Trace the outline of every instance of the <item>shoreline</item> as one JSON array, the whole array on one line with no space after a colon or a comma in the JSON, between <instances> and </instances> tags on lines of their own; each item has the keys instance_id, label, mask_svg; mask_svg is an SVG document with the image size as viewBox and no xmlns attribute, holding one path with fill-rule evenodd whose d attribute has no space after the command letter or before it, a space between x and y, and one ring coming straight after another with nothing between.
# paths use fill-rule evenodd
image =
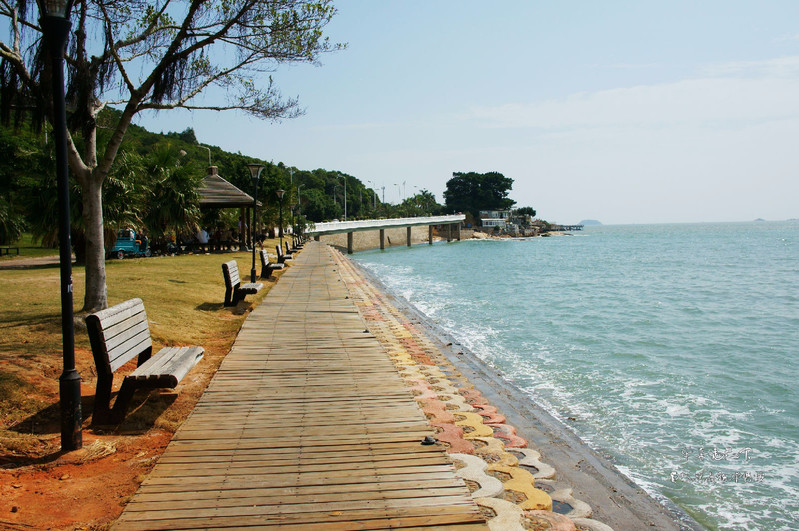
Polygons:
<instances>
[{"instance_id":1,"label":"shoreline","mask_svg":"<svg viewBox=\"0 0 799 531\"><path fill-rule=\"evenodd\" d=\"M516 428L518 435L530 442L530 446L542 454L542 461L554 467L557 472L557 482L573 490L576 497L588 503L593 509L595 518L617 530L637 529L643 526L666 530L682 530L699 531L705 529L691 518L685 511L666 498L656 499L615 467L611 460L589 446L570 428L533 401L531 397L505 378L502 373L488 365L475 354L461 345L444 330L434 324L414 306L396 295L377 277L354 260L348 260L364 277L385 295L386 299L423 331L450 363L463 373L466 379L506 416L509 423Z\"/></svg>"}]
</instances>

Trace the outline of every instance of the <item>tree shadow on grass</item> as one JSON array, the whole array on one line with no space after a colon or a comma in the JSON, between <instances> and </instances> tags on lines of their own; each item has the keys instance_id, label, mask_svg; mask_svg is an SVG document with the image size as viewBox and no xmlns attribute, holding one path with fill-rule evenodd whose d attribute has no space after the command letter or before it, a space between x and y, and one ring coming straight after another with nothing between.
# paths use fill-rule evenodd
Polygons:
<instances>
[{"instance_id":1,"label":"tree shadow on grass","mask_svg":"<svg viewBox=\"0 0 799 531\"><path fill-rule=\"evenodd\" d=\"M221 302L217 303L205 302L195 307L195 310L211 312L215 312L223 309L225 305Z\"/></svg>"},{"instance_id":2,"label":"tree shadow on grass","mask_svg":"<svg viewBox=\"0 0 799 531\"><path fill-rule=\"evenodd\" d=\"M228 307L233 315L244 315L253 309L252 304L248 301L241 301L235 306L225 307L223 303L219 303L205 302L195 307L196 310L210 312L218 312Z\"/></svg>"}]
</instances>

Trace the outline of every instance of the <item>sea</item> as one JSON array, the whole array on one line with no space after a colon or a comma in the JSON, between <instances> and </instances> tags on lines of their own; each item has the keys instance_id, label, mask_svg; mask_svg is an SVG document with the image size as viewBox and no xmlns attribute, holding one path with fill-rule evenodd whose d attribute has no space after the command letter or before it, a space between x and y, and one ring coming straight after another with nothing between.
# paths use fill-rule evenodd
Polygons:
<instances>
[{"instance_id":1,"label":"sea","mask_svg":"<svg viewBox=\"0 0 799 531\"><path fill-rule=\"evenodd\" d=\"M601 226L562 236L496 240L471 240L355 253L353 258L382 281L397 296L403 298L555 416L656 498L671 500L709 530L799 530L799 221Z\"/></svg>"}]
</instances>

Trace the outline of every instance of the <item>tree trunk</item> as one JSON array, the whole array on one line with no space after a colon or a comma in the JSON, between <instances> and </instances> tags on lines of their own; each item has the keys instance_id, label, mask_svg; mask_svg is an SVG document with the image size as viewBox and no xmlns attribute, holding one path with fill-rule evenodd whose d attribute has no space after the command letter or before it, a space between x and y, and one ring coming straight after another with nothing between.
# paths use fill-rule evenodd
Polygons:
<instances>
[{"instance_id":1,"label":"tree trunk","mask_svg":"<svg viewBox=\"0 0 799 531\"><path fill-rule=\"evenodd\" d=\"M76 258L75 265L81 266L85 266L86 262L86 246L85 233L81 230L77 230L73 228L71 232L72 249Z\"/></svg>"},{"instance_id":2,"label":"tree trunk","mask_svg":"<svg viewBox=\"0 0 799 531\"><path fill-rule=\"evenodd\" d=\"M107 308L107 297L105 263L104 232L102 209L102 180L93 175L86 179L82 190L83 204L83 215L86 228L85 240L86 244L86 287L83 311L92 312Z\"/></svg>"}]
</instances>

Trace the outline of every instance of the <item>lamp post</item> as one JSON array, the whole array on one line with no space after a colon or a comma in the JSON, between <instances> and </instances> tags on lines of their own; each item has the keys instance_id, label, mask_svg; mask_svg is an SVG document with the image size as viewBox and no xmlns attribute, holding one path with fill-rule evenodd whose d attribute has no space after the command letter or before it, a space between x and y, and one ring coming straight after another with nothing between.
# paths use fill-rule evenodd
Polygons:
<instances>
[{"instance_id":1,"label":"lamp post","mask_svg":"<svg viewBox=\"0 0 799 531\"><path fill-rule=\"evenodd\" d=\"M289 195L290 215L290 226L292 227L292 231L294 231L294 211L292 205L291 196L293 192L293 177L294 169L289 167L290 179Z\"/></svg>"},{"instance_id":2,"label":"lamp post","mask_svg":"<svg viewBox=\"0 0 799 531\"><path fill-rule=\"evenodd\" d=\"M341 175L344 181L344 220L346 223L347 219L347 180L345 175Z\"/></svg>"},{"instance_id":3,"label":"lamp post","mask_svg":"<svg viewBox=\"0 0 799 531\"><path fill-rule=\"evenodd\" d=\"M298 222L300 222L301 214L301 188L305 185L303 184L299 184L297 188L297 196L298 194L297 203L297 208L298 212L297 216L298 218Z\"/></svg>"},{"instance_id":4,"label":"lamp post","mask_svg":"<svg viewBox=\"0 0 799 531\"><path fill-rule=\"evenodd\" d=\"M253 236L251 237L252 253L251 282L255 283L256 279L255 250L255 242L256 220L258 189L258 184L261 172L265 166L260 164L250 163L252 164L246 164L250 172L254 190L254 197L252 221L250 230Z\"/></svg>"},{"instance_id":5,"label":"lamp post","mask_svg":"<svg viewBox=\"0 0 799 531\"><path fill-rule=\"evenodd\" d=\"M50 57L52 72L53 132L55 148L58 201L60 273L63 357L63 371L59 378L59 387L61 422L61 451L75 450L82 447L82 418L80 385L81 379L75 367L73 307L73 286L72 282L69 189L66 115L64 85L64 55L71 25L69 17L72 0L38 0L43 37Z\"/></svg>"},{"instance_id":6,"label":"lamp post","mask_svg":"<svg viewBox=\"0 0 799 531\"><path fill-rule=\"evenodd\" d=\"M285 192L283 189L279 189L276 191L279 201L279 231L280 245L282 250L283 242L283 221L282 204L282 200L284 196Z\"/></svg>"}]
</instances>

